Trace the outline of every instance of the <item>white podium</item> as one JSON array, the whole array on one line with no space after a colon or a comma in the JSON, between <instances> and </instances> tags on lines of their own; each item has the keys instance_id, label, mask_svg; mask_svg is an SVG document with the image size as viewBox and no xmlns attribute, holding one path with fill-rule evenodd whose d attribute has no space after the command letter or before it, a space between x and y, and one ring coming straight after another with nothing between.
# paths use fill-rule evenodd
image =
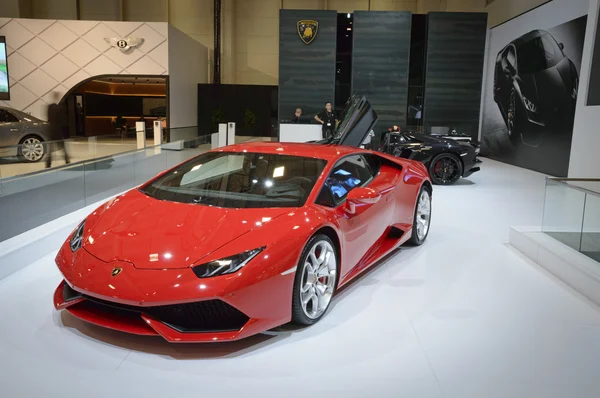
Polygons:
<instances>
[{"instance_id":1,"label":"white podium","mask_svg":"<svg viewBox=\"0 0 600 398\"><path fill-rule=\"evenodd\" d=\"M279 142L305 142L318 140L322 140L322 126L317 124L286 124L282 123L280 126Z\"/></svg>"}]
</instances>

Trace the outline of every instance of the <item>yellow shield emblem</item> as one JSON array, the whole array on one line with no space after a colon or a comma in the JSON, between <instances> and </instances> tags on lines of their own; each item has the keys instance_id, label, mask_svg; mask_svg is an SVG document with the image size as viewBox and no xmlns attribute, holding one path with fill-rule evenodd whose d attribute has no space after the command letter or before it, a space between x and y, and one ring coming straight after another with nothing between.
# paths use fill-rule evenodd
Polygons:
<instances>
[{"instance_id":1,"label":"yellow shield emblem","mask_svg":"<svg viewBox=\"0 0 600 398\"><path fill-rule=\"evenodd\" d=\"M297 22L297 30L300 37L303 42L308 45L316 38L318 30L318 22L313 20L301 20Z\"/></svg>"},{"instance_id":2,"label":"yellow shield emblem","mask_svg":"<svg viewBox=\"0 0 600 398\"><path fill-rule=\"evenodd\" d=\"M118 275L122 272L122 268L114 268L112 271L111 275L114 277Z\"/></svg>"}]
</instances>

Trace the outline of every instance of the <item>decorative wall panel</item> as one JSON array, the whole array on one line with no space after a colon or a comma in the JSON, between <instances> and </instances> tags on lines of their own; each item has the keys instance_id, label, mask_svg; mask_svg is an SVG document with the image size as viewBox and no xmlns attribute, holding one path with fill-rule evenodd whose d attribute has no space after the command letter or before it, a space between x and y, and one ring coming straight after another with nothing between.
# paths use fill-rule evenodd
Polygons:
<instances>
[{"instance_id":1,"label":"decorative wall panel","mask_svg":"<svg viewBox=\"0 0 600 398\"><path fill-rule=\"evenodd\" d=\"M487 13L457 13L435 12L428 15L424 107L423 118L426 132L436 126L453 128L478 138L483 71L487 30Z\"/></svg>"},{"instance_id":2,"label":"decorative wall panel","mask_svg":"<svg viewBox=\"0 0 600 398\"><path fill-rule=\"evenodd\" d=\"M377 134L393 125L405 126L407 107L410 45L412 12L355 11L354 16L353 49L352 54L352 92L358 94L366 96L378 115L378 122L374 130Z\"/></svg>"},{"instance_id":3,"label":"decorative wall panel","mask_svg":"<svg viewBox=\"0 0 600 398\"><path fill-rule=\"evenodd\" d=\"M77 21L72 20L0 19L0 36L6 36L11 94L11 101L0 101L0 105L6 106L26 112L45 120L47 106L52 100L52 93L56 91L63 95L80 82L92 76L110 74L129 74L164 75L168 73L168 42L167 23ZM106 43L105 38L116 38L121 39L127 37L143 38L144 42L126 54Z\"/></svg>"},{"instance_id":4,"label":"decorative wall panel","mask_svg":"<svg viewBox=\"0 0 600 398\"><path fill-rule=\"evenodd\" d=\"M326 102L333 102L335 94L336 34L337 24L337 11L291 10L280 10L279 52L279 122L292 118L296 107L300 107L307 118L314 115L324 108ZM300 20L313 20L318 22L318 29L314 40L309 44L305 44L299 35L297 25Z\"/></svg>"}]
</instances>

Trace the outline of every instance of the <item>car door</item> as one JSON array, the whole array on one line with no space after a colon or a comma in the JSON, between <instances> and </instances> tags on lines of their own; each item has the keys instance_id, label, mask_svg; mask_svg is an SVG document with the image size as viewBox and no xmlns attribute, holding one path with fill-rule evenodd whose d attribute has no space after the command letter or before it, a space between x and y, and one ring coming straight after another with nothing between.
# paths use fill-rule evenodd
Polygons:
<instances>
[{"instance_id":1,"label":"car door","mask_svg":"<svg viewBox=\"0 0 600 398\"><path fill-rule=\"evenodd\" d=\"M18 140L21 134L22 127L20 122L18 118L11 113L3 109L0 109L0 146L12 146L18 144Z\"/></svg>"},{"instance_id":2,"label":"car door","mask_svg":"<svg viewBox=\"0 0 600 398\"><path fill-rule=\"evenodd\" d=\"M377 177L377 172L363 155L357 154L342 158L332 169L324 184L324 189L329 197L330 207L334 207L340 230L343 248L341 270L342 279L356 266L364 255L383 234L386 229L393 214L393 201L389 200L388 195L394 190L388 185L383 184ZM349 192L356 187L371 187L382 194L381 200L359 213L350 215L346 212L345 207L346 198Z\"/></svg>"}]
</instances>

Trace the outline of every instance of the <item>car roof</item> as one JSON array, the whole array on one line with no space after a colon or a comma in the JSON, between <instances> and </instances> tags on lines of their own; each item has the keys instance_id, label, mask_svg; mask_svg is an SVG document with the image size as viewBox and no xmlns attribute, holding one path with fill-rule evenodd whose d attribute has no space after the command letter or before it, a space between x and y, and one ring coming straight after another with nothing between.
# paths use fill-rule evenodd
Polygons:
<instances>
[{"instance_id":1,"label":"car roof","mask_svg":"<svg viewBox=\"0 0 600 398\"><path fill-rule=\"evenodd\" d=\"M306 143L291 143L269 142L249 142L247 143L232 145L214 150L217 151L240 152L255 152L262 153L283 154L287 155L298 156L328 160L334 160L349 154L356 153L365 153L370 151L353 147L330 144Z\"/></svg>"},{"instance_id":2,"label":"car roof","mask_svg":"<svg viewBox=\"0 0 600 398\"><path fill-rule=\"evenodd\" d=\"M510 42L516 46L517 48L530 41L536 38L548 33L547 31L541 30L537 29L539 30L534 30L527 33Z\"/></svg>"}]
</instances>

